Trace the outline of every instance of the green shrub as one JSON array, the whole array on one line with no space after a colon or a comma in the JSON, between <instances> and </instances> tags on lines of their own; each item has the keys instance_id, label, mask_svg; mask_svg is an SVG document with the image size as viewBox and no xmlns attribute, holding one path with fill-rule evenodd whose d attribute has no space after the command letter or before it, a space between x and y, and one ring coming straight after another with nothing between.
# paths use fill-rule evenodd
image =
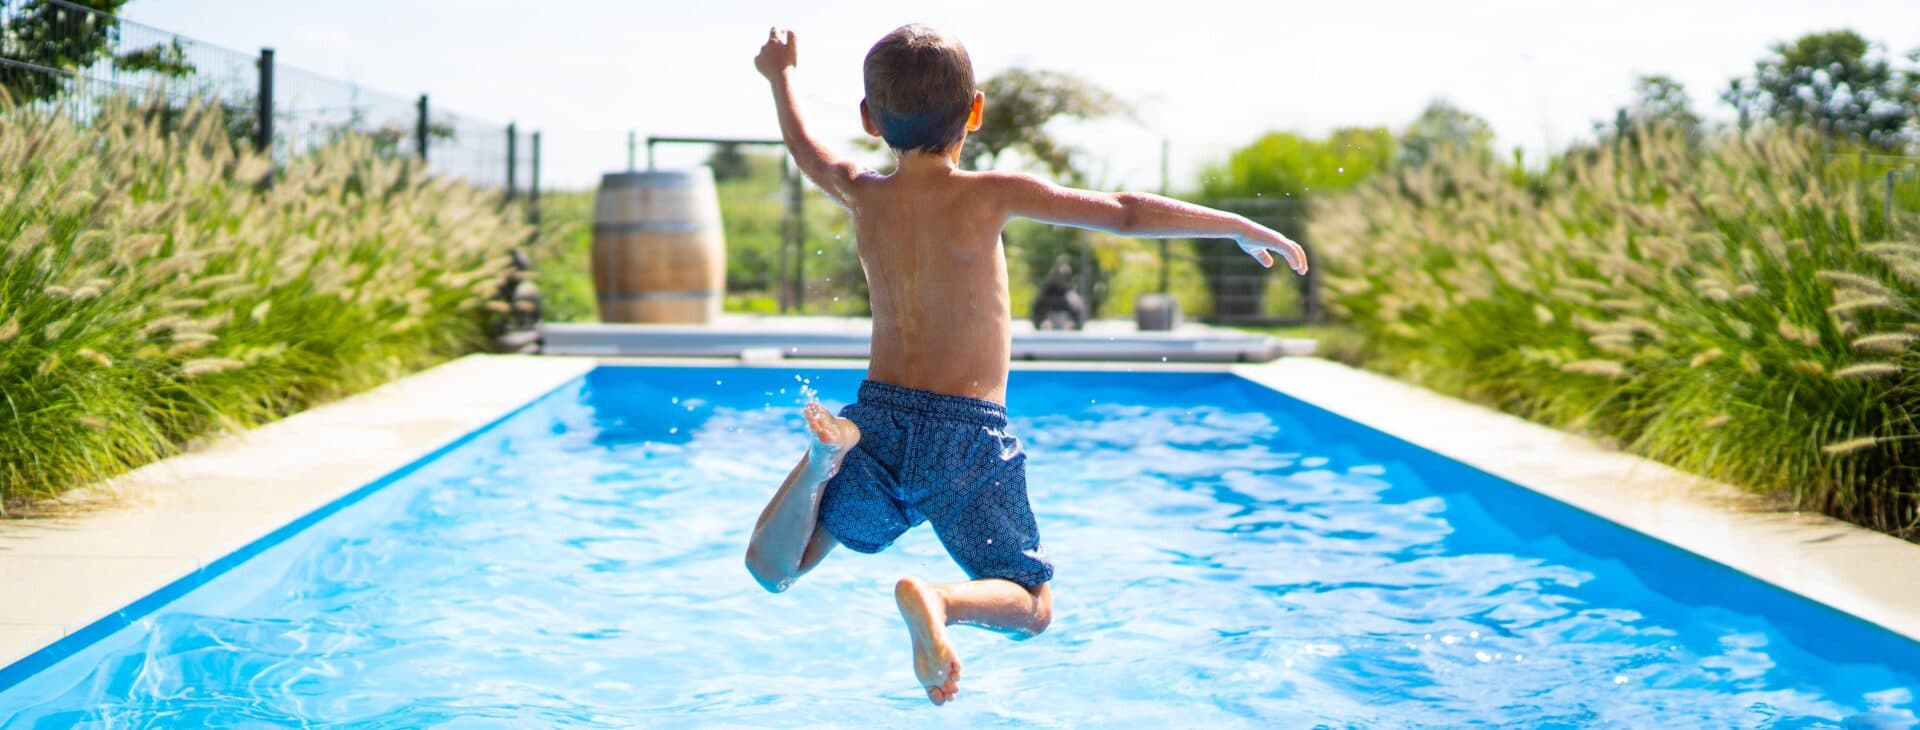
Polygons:
<instances>
[{"instance_id":1,"label":"green shrub","mask_svg":"<svg viewBox=\"0 0 1920 730\"><path fill-rule=\"evenodd\" d=\"M509 248L531 232L496 196L458 182L426 177L416 162L382 158L365 139L347 138L275 170L269 160L230 141L218 108L198 107L170 116L119 101L82 123L20 107L0 115L0 331L0 500L18 505L164 457L200 435L254 425L484 346L491 313L485 299L498 288Z\"/></svg>"},{"instance_id":2,"label":"green shrub","mask_svg":"<svg viewBox=\"0 0 1920 730\"><path fill-rule=\"evenodd\" d=\"M529 252L542 297L544 320L558 322L592 322L598 320L597 303L591 270L593 209L595 193L591 190L544 193L541 199L542 210L539 241Z\"/></svg>"},{"instance_id":3,"label":"green shrub","mask_svg":"<svg viewBox=\"0 0 1920 730\"><path fill-rule=\"evenodd\" d=\"M1581 429L1658 460L1896 534L1920 533L1920 243L1894 239L1869 172L1820 153L1816 141L1782 132L1690 144L1681 134L1653 130L1638 142L1571 154L1553 173L1520 177L1482 157L1448 157L1334 201L1311 228L1325 272L1327 302L1362 338L1359 362L1557 426Z\"/></svg>"}]
</instances>

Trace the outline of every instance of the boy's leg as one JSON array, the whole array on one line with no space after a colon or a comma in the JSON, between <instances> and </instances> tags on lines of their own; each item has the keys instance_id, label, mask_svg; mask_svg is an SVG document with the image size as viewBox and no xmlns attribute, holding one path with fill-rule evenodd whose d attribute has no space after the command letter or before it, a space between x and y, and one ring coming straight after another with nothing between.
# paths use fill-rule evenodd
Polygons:
<instances>
[{"instance_id":1,"label":"boy's leg","mask_svg":"<svg viewBox=\"0 0 1920 730\"><path fill-rule=\"evenodd\" d=\"M945 626L965 624L1007 633L1017 639L1029 638L1044 631L1051 620L1052 596L1049 584L1043 584L1030 589L1008 580L991 578L934 586L908 576L896 584L896 601L912 637L915 671L933 704L943 704L957 696L961 664L947 640Z\"/></svg>"},{"instance_id":2,"label":"boy's leg","mask_svg":"<svg viewBox=\"0 0 1920 730\"><path fill-rule=\"evenodd\" d=\"M807 453L792 471L759 516L746 553L746 566L761 586L772 592L784 591L797 578L819 563L837 542L818 522L819 507L826 483L834 476L847 453L860 439L860 431L852 421L834 416L816 401L806 407L804 414L814 440Z\"/></svg>"}]
</instances>

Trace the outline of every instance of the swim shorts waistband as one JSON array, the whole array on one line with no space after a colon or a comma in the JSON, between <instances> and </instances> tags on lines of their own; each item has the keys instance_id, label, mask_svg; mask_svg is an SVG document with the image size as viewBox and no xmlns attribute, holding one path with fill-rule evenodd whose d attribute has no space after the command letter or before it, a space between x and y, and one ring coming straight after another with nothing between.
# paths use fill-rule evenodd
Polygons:
<instances>
[{"instance_id":1,"label":"swim shorts waistband","mask_svg":"<svg viewBox=\"0 0 1920 730\"><path fill-rule=\"evenodd\" d=\"M915 412L944 419L1000 428L1007 426L1007 412L1004 405L985 400L939 393L865 379L860 386L857 397L860 403L898 410Z\"/></svg>"}]
</instances>

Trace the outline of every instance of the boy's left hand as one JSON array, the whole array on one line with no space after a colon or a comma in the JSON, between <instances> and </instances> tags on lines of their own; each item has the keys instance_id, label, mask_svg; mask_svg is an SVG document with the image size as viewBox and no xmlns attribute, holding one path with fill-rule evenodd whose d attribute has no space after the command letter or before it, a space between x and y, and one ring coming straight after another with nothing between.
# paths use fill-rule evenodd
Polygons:
<instances>
[{"instance_id":1,"label":"boy's left hand","mask_svg":"<svg viewBox=\"0 0 1920 730\"><path fill-rule=\"evenodd\" d=\"M793 31L770 27L769 37L755 59L755 67L764 76L770 80L774 79L782 72L797 65L796 37Z\"/></svg>"},{"instance_id":2,"label":"boy's left hand","mask_svg":"<svg viewBox=\"0 0 1920 730\"><path fill-rule=\"evenodd\" d=\"M1306 253L1300 245L1275 231L1262 228L1257 235L1242 236L1236 241L1241 249L1269 269L1275 264L1273 254L1278 252L1295 273L1304 275L1308 269Z\"/></svg>"}]
</instances>

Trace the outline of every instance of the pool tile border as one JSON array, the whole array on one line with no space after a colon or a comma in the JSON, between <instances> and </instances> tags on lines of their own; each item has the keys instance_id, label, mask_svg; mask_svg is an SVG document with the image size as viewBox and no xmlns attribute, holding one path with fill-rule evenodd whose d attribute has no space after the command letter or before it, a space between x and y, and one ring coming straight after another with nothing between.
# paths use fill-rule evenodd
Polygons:
<instances>
[{"instance_id":1,"label":"pool tile border","mask_svg":"<svg viewBox=\"0 0 1920 730\"><path fill-rule=\"evenodd\" d=\"M1920 546L1819 514L1781 511L1753 494L1598 445L1593 441L1386 377L1316 358L1292 358L1230 368L1243 378L1442 455L1920 642Z\"/></svg>"},{"instance_id":2,"label":"pool tile border","mask_svg":"<svg viewBox=\"0 0 1920 730\"><path fill-rule=\"evenodd\" d=\"M387 483L595 367L588 359L473 355L216 442L203 449L152 464L96 487L108 504L70 516L0 521L0 577L11 595L31 599L0 601L0 688L143 615L198 584Z\"/></svg>"}]
</instances>

